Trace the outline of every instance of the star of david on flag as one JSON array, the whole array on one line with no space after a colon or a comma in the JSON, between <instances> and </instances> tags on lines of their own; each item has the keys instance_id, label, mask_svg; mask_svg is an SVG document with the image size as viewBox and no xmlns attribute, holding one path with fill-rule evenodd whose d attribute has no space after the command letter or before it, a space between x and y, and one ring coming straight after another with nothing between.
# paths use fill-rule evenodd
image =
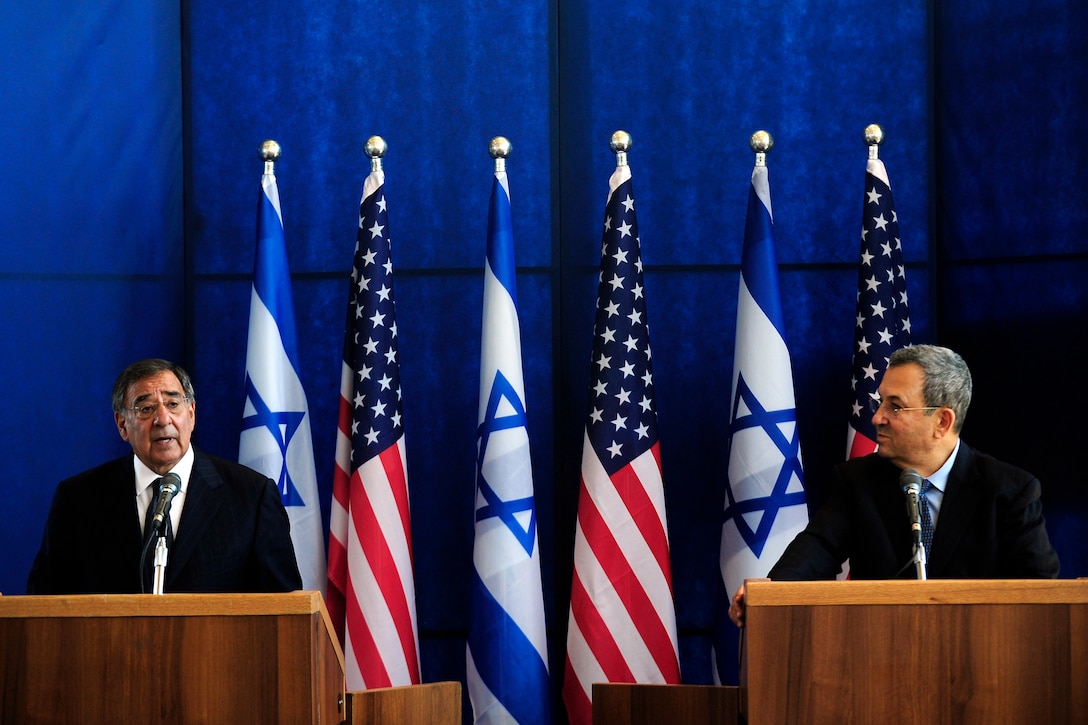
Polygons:
<instances>
[{"instance_id":1,"label":"star of david on flag","mask_svg":"<svg viewBox=\"0 0 1088 725\"><path fill-rule=\"evenodd\" d=\"M245 398L238 461L276 480L291 523L291 535L304 589L325 592L325 549L307 401L299 373L297 339L290 280L277 184L270 162L262 179L262 191L258 202L256 258L252 290L244 388Z\"/></svg>"},{"instance_id":2,"label":"star of david on flag","mask_svg":"<svg viewBox=\"0 0 1088 725\"><path fill-rule=\"evenodd\" d=\"M736 629L726 615L731 597L747 577L763 577L808 520L790 355L785 338L785 325L779 290L768 168L759 162L753 170L747 211L738 304L728 449L729 453L720 555L722 588L719 592L714 652L716 681L736 681Z\"/></svg>"},{"instance_id":3,"label":"star of david on flag","mask_svg":"<svg viewBox=\"0 0 1088 725\"><path fill-rule=\"evenodd\" d=\"M516 287L516 274L508 180L503 164L496 170L491 197L485 266L477 450L475 529L469 632L466 653L468 690L476 723L551 723L549 672L531 460L527 423Z\"/></svg>"}]
</instances>

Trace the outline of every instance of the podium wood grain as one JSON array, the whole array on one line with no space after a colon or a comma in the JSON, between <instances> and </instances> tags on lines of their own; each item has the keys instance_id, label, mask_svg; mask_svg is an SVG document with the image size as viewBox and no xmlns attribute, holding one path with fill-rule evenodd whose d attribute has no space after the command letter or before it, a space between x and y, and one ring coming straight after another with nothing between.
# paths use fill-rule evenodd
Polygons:
<instances>
[{"instance_id":1,"label":"podium wood grain","mask_svg":"<svg viewBox=\"0 0 1088 725\"><path fill-rule=\"evenodd\" d=\"M460 682L439 682L407 686L347 692L348 712L347 725L459 725L462 721L462 690Z\"/></svg>"},{"instance_id":2,"label":"podium wood grain","mask_svg":"<svg viewBox=\"0 0 1088 725\"><path fill-rule=\"evenodd\" d=\"M116 722L210 723L231 722L294 723L339 723L343 718L343 657L318 592L296 592L287 594L145 595L109 595L0 597L0 721L25 723Z\"/></svg>"},{"instance_id":3,"label":"podium wood grain","mask_svg":"<svg viewBox=\"0 0 1088 725\"><path fill-rule=\"evenodd\" d=\"M700 725L735 725L738 721L738 706L739 692L737 687L684 685L666 685L594 683L592 687L593 722L609 725L682 725L696 722Z\"/></svg>"},{"instance_id":4,"label":"podium wood grain","mask_svg":"<svg viewBox=\"0 0 1088 725\"><path fill-rule=\"evenodd\" d=\"M742 708L751 723L893 722L898 723L1088 723L1088 580L1011 581L779 582L749 580L747 590L747 626L743 637Z\"/></svg>"}]
</instances>

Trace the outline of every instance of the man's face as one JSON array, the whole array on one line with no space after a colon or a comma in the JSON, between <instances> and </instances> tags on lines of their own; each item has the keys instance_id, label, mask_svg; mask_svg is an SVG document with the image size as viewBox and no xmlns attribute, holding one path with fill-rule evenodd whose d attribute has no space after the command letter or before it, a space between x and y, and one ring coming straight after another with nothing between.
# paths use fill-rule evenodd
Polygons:
<instances>
[{"instance_id":1,"label":"man's face","mask_svg":"<svg viewBox=\"0 0 1088 725\"><path fill-rule=\"evenodd\" d=\"M924 385L924 375L921 367L913 362L889 368L882 379L879 389L882 405L873 416L872 421L877 433L878 455L888 459L901 468L915 468L920 470L928 466L941 436L941 420L940 411L926 410L901 410L896 414L892 412L896 408L922 408L926 406L923 389Z\"/></svg>"},{"instance_id":2,"label":"man's face","mask_svg":"<svg viewBox=\"0 0 1088 725\"><path fill-rule=\"evenodd\" d=\"M162 371L131 384L126 392L123 413L114 413L120 436L131 445L136 456L146 465L160 475L169 471L188 450L192 432L195 426L195 401L186 401L183 388L176 376L170 371ZM144 419L133 408L138 406L153 407L154 411ZM169 411L164 403L180 403L175 411Z\"/></svg>"}]
</instances>

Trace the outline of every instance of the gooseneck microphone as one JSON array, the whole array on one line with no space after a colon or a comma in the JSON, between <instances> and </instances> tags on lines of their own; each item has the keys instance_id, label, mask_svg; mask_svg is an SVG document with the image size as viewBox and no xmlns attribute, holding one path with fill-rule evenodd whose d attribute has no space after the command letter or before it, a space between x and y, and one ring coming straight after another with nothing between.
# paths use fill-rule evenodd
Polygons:
<instances>
[{"instance_id":1,"label":"gooseneck microphone","mask_svg":"<svg viewBox=\"0 0 1088 725\"><path fill-rule=\"evenodd\" d=\"M915 469L907 468L902 471L899 478L900 484L906 496L908 514L915 543L921 542L921 524L919 499L922 483L921 477Z\"/></svg>"},{"instance_id":2,"label":"gooseneck microphone","mask_svg":"<svg viewBox=\"0 0 1088 725\"><path fill-rule=\"evenodd\" d=\"M168 556L168 539L169 526L163 526L169 517L172 500L181 491L181 480L178 474L171 472L163 476L159 491L153 500L154 508L152 517L147 525L146 538L140 557L140 571L141 591L145 592L144 566L150 549L154 546L154 557L152 594L164 594L165 574Z\"/></svg>"},{"instance_id":3,"label":"gooseneck microphone","mask_svg":"<svg viewBox=\"0 0 1088 725\"><path fill-rule=\"evenodd\" d=\"M169 512L173 498L181 491L181 478L175 473L171 472L164 475L151 523L150 535L154 535L162 526Z\"/></svg>"},{"instance_id":4,"label":"gooseneck microphone","mask_svg":"<svg viewBox=\"0 0 1088 725\"><path fill-rule=\"evenodd\" d=\"M920 509L920 499L922 484L922 479L920 475L915 469L908 468L901 471L899 482L906 496L908 517L910 522L914 545L914 554L912 560L915 565L918 580L926 580L926 557L925 548L922 542L922 533Z\"/></svg>"}]
</instances>

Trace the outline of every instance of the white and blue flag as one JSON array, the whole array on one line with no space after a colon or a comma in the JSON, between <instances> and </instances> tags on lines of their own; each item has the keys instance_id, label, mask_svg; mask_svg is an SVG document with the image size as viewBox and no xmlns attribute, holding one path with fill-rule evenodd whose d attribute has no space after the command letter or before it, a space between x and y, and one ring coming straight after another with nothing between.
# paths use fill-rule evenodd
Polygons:
<instances>
[{"instance_id":1,"label":"white and blue flag","mask_svg":"<svg viewBox=\"0 0 1088 725\"><path fill-rule=\"evenodd\" d=\"M785 338L785 326L779 290L776 253L767 166L758 162L752 175L747 212L738 302L729 432L727 478L720 555L720 564L723 586L715 645L715 673L720 682L728 682L736 668L736 649L727 645L737 630L726 616L729 600L746 578L764 576L808 520L790 355Z\"/></svg>"},{"instance_id":2,"label":"white and blue flag","mask_svg":"<svg viewBox=\"0 0 1088 725\"><path fill-rule=\"evenodd\" d=\"M467 649L467 682L475 723L551 723L549 672L530 449L527 425L516 289L516 273L508 183L505 171L496 170L490 205L484 288L477 454L474 551L470 622Z\"/></svg>"},{"instance_id":3,"label":"white and blue flag","mask_svg":"<svg viewBox=\"0 0 1088 725\"><path fill-rule=\"evenodd\" d=\"M276 482L290 519L291 533L304 589L324 592L327 576L324 540L307 401L300 378L298 348L290 278L277 184L274 175L269 167L263 175L257 222L257 248L252 291L245 380L245 399L239 454L239 462L263 473Z\"/></svg>"}]
</instances>

